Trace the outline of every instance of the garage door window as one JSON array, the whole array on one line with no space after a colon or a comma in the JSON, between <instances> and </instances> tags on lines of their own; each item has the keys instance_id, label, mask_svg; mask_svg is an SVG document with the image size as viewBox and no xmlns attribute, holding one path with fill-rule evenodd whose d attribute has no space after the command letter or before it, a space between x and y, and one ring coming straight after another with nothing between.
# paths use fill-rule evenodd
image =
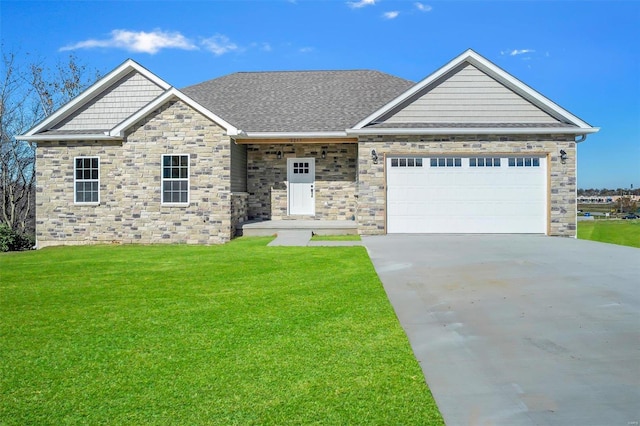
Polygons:
<instances>
[{"instance_id":1,"label":"garage door window","mask_svg":"<svg viewBox=\"0 0 640 426\"><path fill-rule=\"evenodd\" d=\"M439 158L431 158L430 163L430 167L462 167L462 158L446 157L441 157Z\"/></svg>"},{"instance_id":2,"label":"garage door window","mask_svg":"<svg viewBox=\"0 0 640 426\"><path fill-rule=\"evenodd\" d=\"M470 158L469 161L469 166L472 167L500 167L501 163L499 158L495 158L479 157L477 158Z\"/></svg>"},{"instance_id":3,"label":"garage door window","mask_svg":"<svg viewBox=\"0 0 640 426\"><path fill-rule=\"evenodd\" d=\"M519 157L513 158L513 157L508 159L509 167L540 167L540 159L535 157Z\"/></svg>"},{"instance_id":4,"label":"garage door window","mask_svg":"<svg viewBox=\"0 0 640 426\"><path fill-rule=\"evenodd\" d=\"M423 159L421 158L392 158L391 161L391 167L422 167L423 165Z\"/></svg>"}]
</instances>

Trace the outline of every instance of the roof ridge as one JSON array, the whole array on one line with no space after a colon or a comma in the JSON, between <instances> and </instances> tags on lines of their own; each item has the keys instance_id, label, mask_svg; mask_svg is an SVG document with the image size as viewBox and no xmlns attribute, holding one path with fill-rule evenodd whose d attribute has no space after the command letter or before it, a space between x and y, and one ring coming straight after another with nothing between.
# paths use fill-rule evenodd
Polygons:
<instances>
[{"instance_id":1,"label":"roof ridge","mask_svg":"<svg viewBox=\"0 0 640 426\"><path fill-rule=\"evenodd\" d=\"M227 75L236 74L245 74L252 73L256 74L267 73L291 73L298 72L296 73L317 72L354 72L363 71L381 73L392 75L382 71L371 69L367 69L363 68L361 69L328 69L306 70L274 70L252 71L237 71Z\"/></svg>"}]
</instances>

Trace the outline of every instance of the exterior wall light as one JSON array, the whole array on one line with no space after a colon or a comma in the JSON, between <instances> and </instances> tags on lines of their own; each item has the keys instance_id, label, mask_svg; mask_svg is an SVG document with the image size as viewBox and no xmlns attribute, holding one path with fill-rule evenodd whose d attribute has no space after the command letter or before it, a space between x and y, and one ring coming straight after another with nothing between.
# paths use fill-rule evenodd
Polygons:
<instances>
[{"instance_id":1,"label":"exterior wall light","mask_svg":"<svg viewBox=\"0 0 640 426\"><path fill-rule=\"evenodd\" d=\"M322 159L325 159L326 157L326 150L323 150L321 154Z\"/></svg>"},{"instance_id":2,"label":"exterior wall light","mask_svg":"<svg viewBox=\"0 0 640 426\"><path fill-rule=\"evenodd\" d=\"M282 153L281 151L277 151L277 159L281 159L282 157Z\"/></svg>"},{"instance_id":3,"label":"exterior wall light","mask_svg":"<svg viewBox=\"0 0 640 426\"><path fill-rule=\"evenodd\" d=\"M561 163L564 164L565 164L568 157L566 152L564 150L560 150L560 155Z\"/></svg>"},{"instance_id":4,"label":"exterior wall light","mask_svg":"<svg viewBox=\"0 0 640 426\"><path fill-rule=\"evenodd\" d=\"M374 165L378 163L378 157L377 153L375 149L372 149L371 154L372 160Z\"/></svg>"}]
</instances>

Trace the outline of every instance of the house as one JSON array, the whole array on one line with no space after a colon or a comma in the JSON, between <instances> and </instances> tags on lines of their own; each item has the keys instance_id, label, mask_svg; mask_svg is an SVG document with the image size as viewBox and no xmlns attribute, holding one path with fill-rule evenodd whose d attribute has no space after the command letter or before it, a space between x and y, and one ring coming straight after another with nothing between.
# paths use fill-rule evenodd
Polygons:
<instances>
[{"instance_id":1,"label":"house","mask_svg":"<svg viewBox=\"0 0 640 426\"><path fill-rule=\"evenodd\" d=\"M111 242L219 244L231 240L243 223L252 220L277 221L285 220L350 221L360 234L409 233L531 233L558 236L576 236L576 144L598 130L548 99L470 49L417 83L375 71L307 71L235 73L179 90L130 59L19 138L37 142L37 208L36 221L38 246Z\"/></svg>"}]
</instances>

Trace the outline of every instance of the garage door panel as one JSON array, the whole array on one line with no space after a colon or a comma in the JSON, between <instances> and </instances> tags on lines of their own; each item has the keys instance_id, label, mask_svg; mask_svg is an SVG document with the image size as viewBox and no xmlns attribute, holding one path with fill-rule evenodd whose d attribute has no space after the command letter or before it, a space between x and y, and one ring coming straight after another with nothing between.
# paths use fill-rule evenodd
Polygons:
<instances>
[{"instance_id":1,"label":"garage door panel","mask_svg":"<svg viewBox=\"0 0 640 426\"><path fill-rule=\"evenodd\" d=\"M464 158L461 167L430 167L429 159L423 160L423 167L390 167L387 162L387 230L391 233L544 233L546 229L547 190L546 185L546 163L544 158L539 159L540 167L509 167L507 158L501 159L501 165L496 167L469 167L469 160Z\"/></svg>"}]
</instances>

